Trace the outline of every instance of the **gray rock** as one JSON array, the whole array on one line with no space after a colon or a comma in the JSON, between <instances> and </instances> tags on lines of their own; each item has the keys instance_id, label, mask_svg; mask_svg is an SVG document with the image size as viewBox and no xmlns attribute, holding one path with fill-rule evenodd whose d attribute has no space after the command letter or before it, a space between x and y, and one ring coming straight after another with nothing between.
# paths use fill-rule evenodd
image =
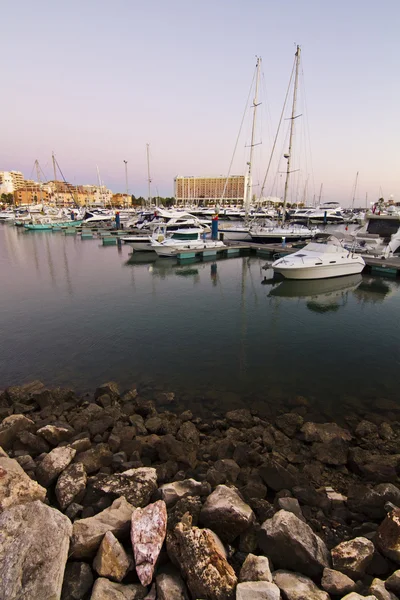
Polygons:
<instances>
[{"instance_id":1,"label":"gray rock","mask_svg":"<svg viewBox=\"0 0 400 600\"><path fill-rule=\"evenodd\" d=\"M91 568L87 563L81 562L71 562L66 564L61 596L61 600L81 600L93 585L93 577Z\"/></svg>"},{"instance_id":2,"label":"gray rock","mask_svg":"<svg viewBox=\"0 0 400 600\"><path fill-rule=\"evenodd\" d=\"M306 422L301 429L301 433L302 433L306 442L315 442L330 443L336 440L341 440L347 442L351 441L352 437L350 432L334 423L326 423L322 424L310 422Z\"/></svg>"},{"instance_id":3,"label":"gray rock","mask_svg":"<svg viewBox=\"0 0 400 600\"><path fill-rule=\"evenodd\" d=\"M121 582L129 571L131 563L123 547L111 531L108 531L103 538L93 563L93 567L99 576L108 578L114 581Z\"/></svg>"},{"instance_id":4,"label":"gray rock","mask_svg":"<svg viewBox=\"0 0 400 600\"><path fill-rule=\"evenodd\" d=\"M33 432L35 428L34 422L23 415L18 414L16 415L12 415L5 418L0 425L0 446L5 449L10 449L12 445L17 438L17 434L25 430Z\"/></svg>"},{"instance_id":5,"label":"gray rock","mask_svg":"<svg viewBox=\"0 0 400 600\"><path fill-rule=\"evenodd\" d=\"M74 431L71 427L66 425L64 426L46 425L38 430L37 433L39 435L51 445L56 446L60 443L68 440L74 435Z\"/></svg>"},{"instance_id":6,"label":"gray rock","mask_svg":"<svg viewBox=\"0 0 400 600\"><path fill-rule=\"evenodd\" d=\"M138 508L133 512L131 520L131 540L134 553L136 571L142 585L149 585L153 578L154 569L166 535L167 525L167 512L165 503L161 500L147 506L143 509Z\"/></svg>"},{"instance_id":7,"label":"gray rock","mask_svg":"<svg viewBox=\"0 0 400 600\"><path fill-rule=\"evenodd\" d=\"M24 504L28 502L45 499L47 491L35 481L28 476L16 460L5 457L0 457L0 513L5 510L17 505Z\"/></svg>"},{"instance_id":8,"label":"gray rock","mask_svg":"<svg viewBox=\"0 0 400 600\"><path fill-rule=\"evenodd\" d=\"M30 432L26 430L18 433L16 438L29 450L31 454L36 456L40 454L49 452L50 448L46 441L41 437Z\"/></svg>"},{"instance_id":9,"label":"gray rock","mask_svg":"<svg viewBox=\"0 0 400 600\"><path fill-rule=\"evenodd\" d=\"M299 477L297 472L291 465L283 466L275 460L269 457L268 457L259 468L259 473L262 478L269 488L277 492L283 489L292 490L299 482Z\"/></svg>"},{"instance_id":10,"label":"gray rock","mask_svg":"<svg viewBox=\"0 0 400 600\"><path fill-rule=\"evenodd\" d=\"M281 598L280 591L277 585L273 583L264 581L254 581L250 582L239 583L236 589L236 600L280 600Z\"/></svg>"},{"instance_id":11,"label":"gray rock","mask_svg":"<svg viewBox=\"0 0 400 600\"><path fill-rule=\"evenodd\" d=\"M178 574L162 573L156 577L157 600L189 600L189 598L186 586L182 578Z\"/></svg>"},{"instance_id":12,"label":"gray rock","mask_svg":"<svg viewBox=\"0 0 400 600\"><path fill-rule=\"evenodd\" d=\"M219 473L223 474L225 477L225 482L231 483L235 483L237 479L240 472L240 466L232 459L222 459L214 462L214 469Z\"/></svg>"},{"instance_id":13,"label":"gray rock","mask_svg":"<svg viewBox=\"0 0 400 600\"><path fill-rule=\"evenodd\" d=\"M61 474L58 479L55 489L55 493L61 509L64 510L73 502L79 503L82 499L86 488L87 478L86 472L82 463L72 463Z\"/></svg>"},{"instance_id":14,"label":"gray rock","mask_svg":"<svg viewBox=\"0 0 400 600\"><path fill-rule=\"evenodd\" d=\"M91 448L76 455L76 462L81 462L84 466L87 473L88 474L94 473L104 466L109 466L112 461L113 455L107 444L98 444L93 448Z\"/></svg>"},{"instance_id":15,"label":"gray rock","mask_svg":"<svg viewBox=\"0 0 400 600\"><path fill-rule=\"evenodd\" d=\"M386 589L398 595L400 595L400 570L397 570L386 580L385 585Z\"/></svg>"},{"instance_id":16,"label":"gray rock","mask_svg":"<svg viewBox=\"0 0 400 600\"><path fill-rule=\"evenodd\" d=\"M302 512L299 502L296 498L287 497L283 497L277 499L276 504L278 510L284 510L290 512L294 514L301 520L305 522L305 519Z\"/></svg>"},{"instance_id":17,"label":"gray rock","mask_svg":"<svg viewBox=\"0 0 400 600\"><path fill-rule=\"evenodd\" d=\"M376 545L383 555L397 563L400 563L400 509L396 509L391 511L381 523L376 533L375 540Z\"/></svg>"},{"instance_id":18,"label":"gray rock","mask_svg":"<svg viewBox=\"0 0 400 600\"><path fill-rule=\"evenodd\" d=\"M345 595L347 596L343 596L341 600L377 600L376 596L373 595L363 596L355 592L350 592L352 593Z\"/></svg>"},{"instance_id":19,"label":"gray rock","mask_svg":"<svg viewBox=\"0 0 400 600\"><path fill-rule=\"evenodd\" d=\"M235 488L230 488L224 485L219 485L206 500L200 514L200 523L216 532L222 540L228 543L232 542L235 538L248 529L255 520L255 516L250 506L243 501Z\"/></svg>"},{"instance_id":20,"label":"gray rock","mask_svg":"<svg viewBox=\"0 0 400 600\"><path fill-rule=\"evenodd\" d=\"M38 501L13 507L0 514L0 598L10 600L47 600L60 598L65 566L67 559L69 543L72 527L68 518L58 511Z\"/></svg>"},{"instance_id":21,"label":"gray rock","mask_svg":"<svg viewBox=\"0 0 400 600\"><path fill-rule=\"evenodd\" d=\"M376 577L372 582L369 589L370 594L374 595L379 600L398 600L396 595L386 589L384 581Z\"/></svg>"},{"instance_id":22,"label":"gray rock","mask_svg":"<svg viewBox=\"0 0 400 600\"><path fill-rule=\"evenodd\" d=\"M152 495L157 488L157 474L155 468L145 467L134 469L130 469L121 473L117 473L113 475L100 474L90 479L90 487L112 498L124 496L129 503L137 507L142 507L148 504Z\"/></svg>"},{"instance_id":23,"label":"gray rock","mask_svg":"<svg viewBox=\"0 0 400 600\"><path fill-rule=\"evenodd\" d=\"M196 452L195 448L178 440L171 434L161 436L157 444L157 449L159 457L161 461L173 460L191 468L195 468L197 463Z\"/></svg>"},{"instance_id":24,"label":"gray rock","mask_svg":"<svg viewBox=\"0 0 400 600\"><path fill-rule=\"evenodd\" d=\"M325 544L312 530L309 525L297 518L294 514L281 510L270 519L264 522L260 531L259 545L276 567L298 571L312 577L321 575L324 568L330 567L330 559L328 550Z\"/></svg>"},{"instance_id":25,"label":"gray rock","mask_svg":"<svg viewBox=\"0 0 400 600\"><path fill-rule=\"evenodd\" d=\"M350 578L346 575L338 571L332 569L326 568L323 572L323 576L321 581L321 585L324 590L329 593L335 595L340 596L348 593L356 589L356 583Z\"/></svg>"},{"instance_id":26,"label":"gray rock","mask_svg":"<svg viewBox=\"0 0 400 600\"><path fill-rule=\"evenodd\" d=\"M117 538L129 534L131 518L134 507L128 503L124 497L114 500L112 505L96 515L85 519L81 519L74 522L71 543L70 553L73 558L90 558L95 554L106 532L111 531Z\"/></svg>"},{"instance_id":27,"label":"gray rock","mask_svg":"<svg viewBox=\"0 0 400 600\"><path fill-rule=\"evenodd\" d=\"M375 482L396 482L398 478L397 473L400 468L400 454L393 454L387 455L379 453L374 453L355 446L349 453L348 464L352 471L366 478L367 480Z\"/></svg>"},{"instance_id":28,"label":"gray rock","mask_svg":"<svg viewBox=\"0 0 400 600\"><path fill-rule=\"evenodd\" d=\"M374 551L374 546L371 541L363 537L358 537L351 540L347 541L341 543L331 550L332 563L334 569L342 572L352 579L359 579L364 575L368 566L373 559Z\"/></svg>"},{"instance_id":29,"label":"gray rock","mask_svg":"<svg viewBox=\"0 0 400 600\"><path fill-rule=\"evenodd\" d=\"M200 444L200 437L199 432L196 427L192 422L188 421L183 423L178 432L176 437L180 441L186 444L189 444L194 447L198 447Z\"/></svg>"},{"instance_id":30,"label":"gray rock","mask_svg":"<svg viewBox=\"0 0 400 600\"><path fill-rule=\"evenodd\" d=\"M253 554L248 554L241 568L239 578L239 582L258 581L263 581L272 582L273 580L270 568L269 559L264 556L257 556Z\"/></svg>"},{"instance_id":31,"label":"gray rock","mask_svg":"<svg viewBox=\"0 0 400 600\"><path fill-rule=\"evenodd\" d=\"M384 507L387 502L391 502L397 506L400 506L400 489L391 483L382 483L377 485L372 489L362 484L350 485L348 491L348 506L351 511L356 512L360 512L373 519L384 518L386 512Z\"/></svg>"},{"instance_id":32,"label":"gray rock","mask_svg":"<svg viewBox=\"0 0 400 600\"><path fill-rule=\"evenodd\" d=\"M210 492L210 488L208 484L191 479L186 479L182 481L177 481L160 486L159 492L167 507L173 506L178 500L187 496L201 496Z\"/></svg>"},{"instance_id":33,"label":"gray rock","mask_svg":"<svg viewBox=\"0 0 400 600\"><path fill-rule=\"evenodd\" d=\"M36 475L39 483L45 487L49 487L56 479L61 472L64 471L71 462L77 452L69 446L55 448L46 455L39 465L36 471Z\"/></svg>"},{"instance_id":34,"label":"gray rock","mask_svg":"<svg viewBox=\"0 0 400 600\"><path fill-rule=\"evenodd\" d=\"M147 594L147 588L137 584L126 584L114 583L105 578L98 578L94 584L90 600L143 600Z\"/></svg>"},{"instance_id":35,"label":"gray rock","mask_svg":"<svg viewBox=\"0 0 400 600\"><path fill-rule=\"evenodd\" d=\"M329 595L324 591L320 590L312 580L300 574L282 570L279 570L274 573L274 582L283 593L286 600L330 600Z\"/></svg>"}]
</instances>

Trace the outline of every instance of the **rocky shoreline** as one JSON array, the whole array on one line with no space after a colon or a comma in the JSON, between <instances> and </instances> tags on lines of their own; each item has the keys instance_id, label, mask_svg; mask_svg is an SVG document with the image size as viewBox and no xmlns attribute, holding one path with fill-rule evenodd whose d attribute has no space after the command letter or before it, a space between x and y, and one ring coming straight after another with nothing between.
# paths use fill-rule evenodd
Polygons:
<instances>
[{"instance_id":1,"label":"rocky shoreline","mask_svg":"<svg viewBox=\"0 0 400 600\"><path fill-rule=\"evenodd\" d=\"M244 409L229 411L223 418L203 419L189 412L158 411L155 403L134 389L121 393L116 383L105 383L91 395L79 396L69 389L47 389L40 381L0 391L0 600L234 600L314 600L345 599L394 600L400 596L400 424L395 415L368 415L368 420L349 416L346 426L308 421L305 399L295 401L291 410L267 420Z\"/></svg>"}]
</instances>

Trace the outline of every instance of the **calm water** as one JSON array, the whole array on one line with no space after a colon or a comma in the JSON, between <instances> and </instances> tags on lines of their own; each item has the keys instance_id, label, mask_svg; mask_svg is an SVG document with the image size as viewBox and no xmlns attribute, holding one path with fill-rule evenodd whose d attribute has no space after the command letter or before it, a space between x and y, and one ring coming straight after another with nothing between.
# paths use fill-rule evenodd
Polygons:
<instances>
[{"instance_id":1,"label":"calm water","mask_svg":"<svg viewBox=\"0 0 400 600\"><path fill-rule=\"evenodd\" d=\"M114 379L124 388L139 384L177 392L184 406L207 406L214 410L245 406L274 407L291 402L299 394L328 414L335 411L344 413L356 405L372 408L400 401L398 390L400 355L400 288L397 280L357 276L317 282L293 282L271 283L272 270L263 270L265 259L241 258L179 266L173 261L142 253L131 259L129 246L102 248L98 240L81 241L80 237L65 236L61 233L25 232L13 227L0 226L0 388L37 378L49 385L67 385L82 390L92 390L103 381Z\"/></svg>"}]
</instances>

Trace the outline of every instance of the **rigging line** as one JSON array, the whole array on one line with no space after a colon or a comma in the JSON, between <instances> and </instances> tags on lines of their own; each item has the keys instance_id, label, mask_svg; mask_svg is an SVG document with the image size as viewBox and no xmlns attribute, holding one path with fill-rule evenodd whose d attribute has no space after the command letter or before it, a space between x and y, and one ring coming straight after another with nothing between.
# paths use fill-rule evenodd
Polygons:
<instances>
[{"instance_id":1,"label":"rigging line","mask_svg":"<svg viewBox=\"0 0 400 600\"><path fill-rule=\"evenodd\" d=\"M312 180L313 190L313 194L315 194L315 188L316 190L315 182L312 150L311 141L310 128L308 114L308 109L306 91L304 72L302 68L302 75L301 79L302 85L302 92L304 107L305 118L306 130L308 140L310 157L310 168Z\"/></svg>"},{"instance_id":2,"label":"rigging line","mask_svg":"<svg viewBox=\"0 0 400 600\"><path fill-rule=\"evenodd\" d=\"M260 192L260 198L262 197L269 172L277 141L285 110L293 78L295 69L295 62L294 62L285 98L283 107L281 113L272 149L266 172Z\"/></svg>"},{"instance_id":3,"label":"rigging line","mask_svg":"<svg viewBox=\"0 0 400 600\"><path fill-rule=\"evenodd\" d=\"M257 67L254 72L245 107L239 130L231 160L230 162L228 171L224 186L220 200L222 201L224 199L226 190L234 159L238 145L243 125L247 111L250 97L252 92L254 82L256 75Z\"/></svg>"},{"instance_id":4,"label":"rigging line","mask_svg":"<svg viewBox=\"0 0 400 600\"><path fill-rule=\"evenodd\" d=\"M67 184L67 182L60 167L56 158L54 156L54 159L59 170L63 178L65 184ZM73 195L71 190L68 187L68 190L75 204L75 199Z\"/></svg>"}]
</instances>

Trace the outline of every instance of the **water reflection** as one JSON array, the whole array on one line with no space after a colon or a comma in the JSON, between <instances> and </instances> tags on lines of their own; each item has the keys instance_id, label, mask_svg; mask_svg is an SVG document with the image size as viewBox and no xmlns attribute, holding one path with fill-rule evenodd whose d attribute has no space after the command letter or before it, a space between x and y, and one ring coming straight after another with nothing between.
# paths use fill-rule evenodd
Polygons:
<instances>
[{"instance_id":1,"label":"water reflection","mask_svg":"<svg viewBox=\"0 0 400 600\"><path fill-rule=\"evenodd\" d=\"M380 277L364 276L362 281L355 292L355 295L361 303L380 303L400 289L400 282L397 280L390 280Z\"/></svg>"}]
</instances>

